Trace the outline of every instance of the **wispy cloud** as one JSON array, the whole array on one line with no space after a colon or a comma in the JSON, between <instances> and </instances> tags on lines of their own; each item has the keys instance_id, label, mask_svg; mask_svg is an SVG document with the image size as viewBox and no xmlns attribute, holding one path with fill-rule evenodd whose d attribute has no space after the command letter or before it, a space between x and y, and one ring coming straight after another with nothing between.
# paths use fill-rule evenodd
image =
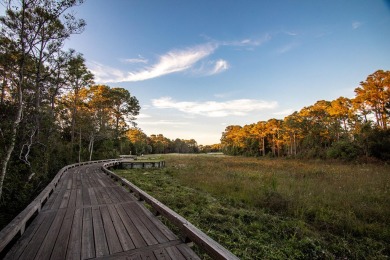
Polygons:
<instances>
[{"instance_id":1,"label":"wispy cloud","mask_svg":"<svg viewBox=\"0 0 390 260\"><path fill-rule=\"evenodd\" d=\"M354 21L353 23L352 21L352 29L354 29L354 30L359 28L364 24L358 21Z\"/></svg>"},{"instance_id":2,"label":"wispy cloud","mask_svg":"<svg viewBox=\"0 0 390 260\"><path fill-rule=\"evenodd\" d=\"M195 75L210 76L223 72L230 68L228 61L221 59L214 61L204 61L200 68L196 69L196 65L202 60L204 60L215 52L215 50L223 46L230 46L251 47L258 46L271 39L271 35L267 34L261 38L255 39L248 38L238 41L225 41L227 42L210 41L207 43L183 49L172 50L158 57L157 62L154 64L135 71L125 72L102 64L97 62L91 62L87 65L95 75L96 82L108 83L115 82L130 82L141 81L159 77L170 74L180 72L191 70ZM122 62L129 63L142 63L146 64L150 61L139 54L138 58L122 59Z\"/></svg>"},{"instance_id":3,"label":"wispy cloud","mask_svg":"<svg viewBox=\"0 0 390 260\"><path fill-rule=\"evenodd\" d=\"M285 45L278 49L277 48L277 53L279 54L283 54L288 52L294 49L300 45L296 42L292 42L290 43L289 43Z\"/></svg>"},{"instance_id":4,"label":"wispy cloud","mask_svg":"<svg viewBox=\"0 0 390 260\"><path fill-rule=\"evenodd\" d=\"M272 38L270 34L266 34L261 37L257 38L246 38L242 40L234 41L223 41L218 43L219 45L230 46L247 47L251 47L259 46L270 40Z\"/></svg>"},{"instance_id":5,"label":"wispy cloud","mask_svg":"<svg viewBox=\"0 0 390 260\"><path fill-rule=\"evenodd\" d=\"M140 81L153 78L159 77L164 75L182 71L186 70L192 67L197 62L213 53L217 46L210 44L205 44L182 50L177 50L171 51L161 56L159 60L154 66L148 67L136 72L129 72L125 78L121 81Z\"/></svg>"},{"instance_id":6,"label":"wispy cloud","mask_svg":"<svg viewBox=\"0 0 390 260\"><path fill-rule=\"evenodd\" d=\"M276 108L278 105L276 101L269 101L249 99L241 99L233 100L222 102L210 101L202 102L198 102L178 101L174 100L170 97L163 97L158 99L153 99L152 102L153 106L160 109L175 109L185 113L191 114L195 114L210 117L242 116L244 116L251 112L255 111L259 111Z\"/></svg>"},{"instance_id":7,"label":"wispy cloud","mask_svg":"<svg viewBox=\"0 0 390 260\"><path fill-rule=\"evenodd\" d=\"M222 59L216 61L213 69L209 74L212 75L220 73L228 69L229 67L229 65L227 61Z\"/></svg>"},{"instance_id":8,"label":"wispy cloud","mask_svg":"<svg viewBox=\"0 0 390 260\"><path fill-rule=\"evenodd\" d=\"M101 82L108 83L112 82L116 82L120 81L117 79L122 79L126 77L126 73L118 69L112 68L108 66L106 66L100 63L92 61L93 62L87 62L88 67L95 76L95 81L99 83Z\"/></svg>"},{"instance_id":9,"label":"wispy cloud","mask_svg":"<svg viewBox=\"0 0 390 260\"><path fill-rule=\"evenodd\" d=\"M284 31L284 33L290 36L298 36L298 33L297 33L293 31Z\"/></svg>"},{"instance_id":10,"label":"wispy cloud","mask_svg":"<svg viewBox=\"0 0 390 260\"><path fill-rule=\"evenodd\" d=\"M213 75L218 74L229 69L230 67L229 63L226 60L220 59L215 61L216 60L202 62L200 66L192 68L191 72L193 75L200 76L209 76Z\"/></svg>"},{"instance_id":11,"label":"wispy cloud","mask_svg":"<svg viewBox=\"0 0 390 260\"><path fill-rule=\"evenodd\" d=\"M137 58L121 59L122 62L127 63L144 63L144 64L148 63L148 59L146 59L140 55L138 55L138 58Z\"/></svg>"},{"instance_id":12,"label":"wispy cloud","mask_svg":"<svg viewBox=\"0 0 390 260\"><path fill-rule=\"evenodd\" d=\"M192 67L199 61L212 54L217 47L215 44L204 44L182 50L173 50L159 57L158 62L150 67L146 67L138 71L132 72L124 72L120 70L108 67L96 62L89 63L90 70L96 75L96 81L103 82L128 82L141 81L154 78L173 73L187 70ZM217 69L223 69L223 66Z\"/></svg>"}]
</instances>

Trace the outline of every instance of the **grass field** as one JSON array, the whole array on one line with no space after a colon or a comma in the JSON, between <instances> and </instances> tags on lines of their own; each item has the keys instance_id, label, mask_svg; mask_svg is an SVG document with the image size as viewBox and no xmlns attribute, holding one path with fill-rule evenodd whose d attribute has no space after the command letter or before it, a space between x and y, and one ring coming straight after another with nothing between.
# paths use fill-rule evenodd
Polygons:
<instances>
[{"instance_id":1,"label":"grass field","mask_svg":"<svg viewBox=\"0 0 390 260\"><path fill-rule=\"evenodd\" d=\"M390 257L390 165L368 165L323 161L309 161L282 159L263 159L236 157L201 155L163 155L167 166L163 169L118 170L117 172L180 214L242 259L385 259Z\"/></svg>"}]
</instances>

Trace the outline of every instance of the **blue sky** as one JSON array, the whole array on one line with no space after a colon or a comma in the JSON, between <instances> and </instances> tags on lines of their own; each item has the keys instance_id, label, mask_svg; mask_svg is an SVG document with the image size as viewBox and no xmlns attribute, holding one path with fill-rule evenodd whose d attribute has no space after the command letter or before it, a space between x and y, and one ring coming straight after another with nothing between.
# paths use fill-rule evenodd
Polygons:
<instances>
[{"instance_id":1,"label":"blue sky","mask_svg":"<svg viewBox=\"0 0 390 260\"><path fill-rule=\"evenodd\" d=\"M75 9L77 16L86 20L87 26L84 33L73 36L66 44L66 48L73 48L84 54L89 68L95 73L97 83L126 88L141 102L141 113L137 120L138 126L148 135L160 133L169 138L195 139L200 144L219 143L221 135L227 125L242 125L272 118L282 118L321 99L332 100L340 96L353 97L355 88L370 74L379 69L390 70L390 1L372 0L331 0L327 1L313 0L255 0L251 1L209 0L186 1L182 0L89 0Z\"/></svg>"}]
</instances>

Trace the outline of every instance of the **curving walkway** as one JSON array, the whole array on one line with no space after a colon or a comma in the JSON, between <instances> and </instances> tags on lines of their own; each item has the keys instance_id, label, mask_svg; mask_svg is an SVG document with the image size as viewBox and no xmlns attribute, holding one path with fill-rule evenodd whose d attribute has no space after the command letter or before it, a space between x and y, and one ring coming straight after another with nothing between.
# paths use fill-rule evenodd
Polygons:
<instances>
[{"instance_id":1,"label":"curving walkway","mask_svg":"<svg viewBox=\"0 0 390 260\"><path fill-rule=\"evenodd\" d=\"M37 216L7 254L4 259L139 259L200 259L193 251L164 225L132 195L102 172L101 167L103 163L95 163L72 168L64 172L54 191Z\"/></svg>"}]
</instances>

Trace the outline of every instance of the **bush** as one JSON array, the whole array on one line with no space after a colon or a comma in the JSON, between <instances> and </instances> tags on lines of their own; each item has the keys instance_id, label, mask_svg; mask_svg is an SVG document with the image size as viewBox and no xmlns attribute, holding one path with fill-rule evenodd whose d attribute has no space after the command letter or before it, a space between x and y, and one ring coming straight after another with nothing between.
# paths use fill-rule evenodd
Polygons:
<instances>
[{"instance_id":1,"label":"bush","mask_svg":"<svg viewBox=\"0 0 390 260\"><path fill-rule=\"evenodd\" d=\"M385 161L390 161L390 130L388 130L374 129L370 134L368 137L368 146L369 154L374 157Z\"/></svg>"},{"instance_id":2,"label":"bush","mask_svg":"<svg viewBox=\"0 0 390 260\"><path fill-rule=\"evenodd\" d=\"M332 144L332 145L327 151L327 158L336 159L340 159L350 161L355 159L359 156L360 152L360 149L354 144L348 141L340 141Z\"/></svg>"}]
</instances>

